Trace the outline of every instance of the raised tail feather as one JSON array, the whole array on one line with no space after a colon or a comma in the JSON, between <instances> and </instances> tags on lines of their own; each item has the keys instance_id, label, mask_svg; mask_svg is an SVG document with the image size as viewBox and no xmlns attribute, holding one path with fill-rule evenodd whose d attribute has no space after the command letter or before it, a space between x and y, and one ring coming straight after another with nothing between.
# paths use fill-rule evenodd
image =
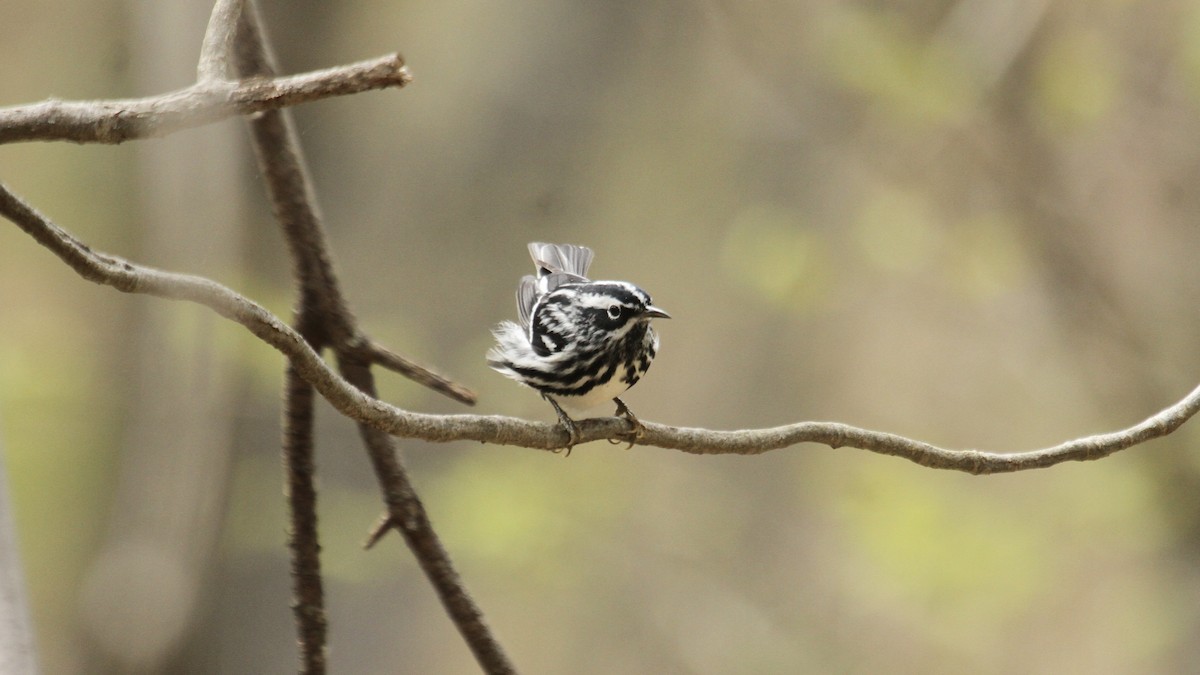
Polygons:
<instances>
[{"instance_id":1,"label":"raised tail feather","mask_svg":"<svg viewBox=\"0 0 1200 675\"><path fill-rule=\"evenodd\" d=\"M594 256L593 251L586 247L568 244L553 244L534 242L528 245L529 252L538 269L538 277L559 273L577 277L581 281L587 279L586 274Z\"/></svg>"},{"instance_id":2,"label":"raised tail feather","mask_svg":"<svg viewBox=\"0 0 1200 675\"><path fill-rule=\"evenodd\" d=\"M594 255L593 251L586 247L568 244L551 244L539 242L533 242L528 245L529 252L537 268L537 277L526 275L519 282L516 295L520 324L524 329L529 327L534 306L539 296L551 292L562 284L567 283L588 281L586 274Z\"/></svg>"}]
</instances>

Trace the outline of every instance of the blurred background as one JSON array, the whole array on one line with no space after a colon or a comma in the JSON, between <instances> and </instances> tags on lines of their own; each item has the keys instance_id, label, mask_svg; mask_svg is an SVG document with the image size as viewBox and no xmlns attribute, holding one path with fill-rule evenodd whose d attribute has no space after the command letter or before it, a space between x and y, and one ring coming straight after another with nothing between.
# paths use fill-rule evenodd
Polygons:
<instances>
[{"instance_id":1,"label":"blurred background","mask_svg":"<svg viewBox=\"0 0 1200 675\"><path fill-rule=\"evenodd\" d=\"M1200 381L1200 227L1200 1L1043 0L674 2L270 2L262 8L285 71L296 72L402 51L416 79L410 87L295 108L344 288L367 331L384 343L477 389L477 412L554 420L550 406L485 367L491 325L515 317L513 293L531 239L586 244L597 250L593 276L636 281L676 318L661 324L662 348L651 372L625 399L644 420L727 429L826 419L912 436L939 445L1015 452L1127 426L1178 400ZM944 473L863 451L807 445L754 457L705 457L596 443L562 455L477 444L402 444L417 486L466 583L522 673L1130 673L1195 671L1200 652L1200 421L1167 438L1097 462L990 478ZM46 672L290 672L295 665L279 449L280 355L206 310L91 285L8 223L0 223L0 431L42 663ZM0 146L0 180L93 246L143 263L213 277L287 317L292 303L288 264L239 120L117 148L40 143ZM333 672L475 673L474 663L399 537L360 549L382 503L353 426L324 405L319 420L320 505ZM7 0L0 29L0 104L153 95L190 84L211 3L198 0ZM381 372L382 396L413 411L464 412L463 407Z\"/></svg>"}]
</instances>

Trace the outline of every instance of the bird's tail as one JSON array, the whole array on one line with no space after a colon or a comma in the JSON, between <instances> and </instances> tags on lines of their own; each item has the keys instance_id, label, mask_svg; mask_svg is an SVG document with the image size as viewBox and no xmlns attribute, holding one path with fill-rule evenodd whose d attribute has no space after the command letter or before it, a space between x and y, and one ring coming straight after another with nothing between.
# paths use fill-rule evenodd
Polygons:
<instances>
[{"instance_id":1,"label":"bird's tail","mask_svg":"<svg viewBox=\"0 0 1200 675\"><path fill-rule=\"evenodd\" d=\"M587 247L568 244L553 244L534 242L528 245L529 252L538 269L538 278L553 274L565 274L583 281L587 280L586 274L594 256L593 251Z\"/></svg>"}]
</instances>

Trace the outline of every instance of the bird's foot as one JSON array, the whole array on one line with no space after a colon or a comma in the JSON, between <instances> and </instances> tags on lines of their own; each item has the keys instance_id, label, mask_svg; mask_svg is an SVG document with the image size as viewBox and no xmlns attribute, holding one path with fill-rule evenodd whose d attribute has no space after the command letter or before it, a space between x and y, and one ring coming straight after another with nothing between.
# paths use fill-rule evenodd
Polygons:
<instances>
[{"instance_id":1,"label":"bird's foot","mask_svg":"<svg viewBox=\"0 0 1200 675\"><path fill-rule=\"evenodd\" d=\"M565 448L553 449L555 453L565 449L565 457L569 457L573 447L580 442L580 433L576 424L566 413L556 401L548 396L543 395L544 399L551 403L555 410L561 426L568 435L568 440Z\"/></svg>"},{"instance_id":2,"label":"bird's foot","mask_svg":"<svg viewBox=\"0 0 1200 675\"><path fill-rule=\"evenodd\" d=\"M641 439L645 432L645 428L636 416L622 400L618 398L614 398L617 408L615 415L623 418L630 422L631 427L629 431L622 433L620 440L610 439L610 442L615 444L623 441L628 442L627 450L632 448L635 443Z\"/></svg>"}]
</instances>

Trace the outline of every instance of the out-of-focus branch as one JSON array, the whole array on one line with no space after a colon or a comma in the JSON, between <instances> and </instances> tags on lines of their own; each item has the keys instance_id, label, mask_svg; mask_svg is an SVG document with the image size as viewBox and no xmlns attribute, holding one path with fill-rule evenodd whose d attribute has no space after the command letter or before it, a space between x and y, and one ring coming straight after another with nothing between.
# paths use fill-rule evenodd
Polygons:
<instances>
[{"instance_id":1,"label":"out-of-focus branch","mask_svg":"<svg viewBox=\"0 0 1200 675\"><path fill-rule=\"evenodd\" d=\"M352 340L354 320L340 291L340 285L331 260L312 182L289 116L282 110L257 116L249 125L254 148L276 219L287 242L293 277L299 285L300 297L299 307L311 316L315 339L323 346L340 344ZM244 12L233 56L236 72L243 78L273 78L276 68L255 5L252 1Z\"/></svg>"},{"instance_id":2,"label":"out-of-focus branch","mask_svg":"<svg viewBox=\"0 0 1200 675\"><path fill-rule=\"evenodd\" d=\"M315 206L315 195L299 145L294 142L289 113L283 109L266 112L248 121L255 152L275 217L287 241L292 273L299 294L293 323L307 345L317 353L347 336L351 331L332 265L323 248L324 236ZM307 675L323 675L326 671L326 619L320 559L315 462L313 388L289 363L284 394L283 450L291 525L289 533L293 590L293 612L299 640L301 672ZM255 3L251 2L240 17L232 44L230 68L241 78L270 78L277 74ZM300 232L312 235L307 239L300 237Z\"/></svg>"},{"instance_id":3,"label":"out-of-focus branch","mask_svg":"<svg viewBox=\"0 0 1200 675\"><path fill-rule=\"evenodd\" d=\"M297 333L260 306L217 283L201 277L174 274L132 264L118 258L94 252L0 186L0 213L21 227L87 279L126 291L183 299L203 304L239 323L289 358L295 369L344 415L395 436L438 442L466 440L547 450L565 447L568 434L557 425L499 416L422 414L406 411L364 394L331 370ZM851 447L903 458L926 467L978 474L1006 473L1049 467L1063 462L1095 460L1170 434L1200 411L1200 386L1181 400L1137 424L1120 431L1089 436L1042 449L1013 453L946 449L905 437L832 422L804 422L767 429L726 431L675 427L643 421L644 433L637 443L699 454L729 454L752 455L805 443L818 443L834 448ZM628 422L615 416L583 420L577 423L582 442L627 437L631 430Z\"/></svg>"},{"instance_id":4,"label":"out-of-focus branch","mask_svg":"<svg viewBox=\"0 0 1200 675\"><path fill-rule=\"evenodd\" d=\"M361 332L338 283L309 172L288 111L280 110L266 113L249 121L255 150L273 208L287 242L300 297L295 322L308 345L316 349L330 347L344 376L355 390L373 399L376 395L371 365L382 358L402 367L402 373L437 391L473 403L472 392L377 346ZM429 519L401 461L393 438L360 422L359 429L376 474L388 512L437 593L448 614L485 672L497 674L516 672L462 582ZM234 54L240 76L272 77L277 70L264 26L252 1L243 16ZM308 616L297 611L306 673L323 673L324 663L317 661L316 644L324 639L323 616ZM285 449L288 456L308 446L311 461L311 406L305 419L287 423ZM311 491L313 471L291 463L288 480ZM293 500L295 518L316 519L315 511L306 514L300 510L311 505ZM298 537L293 537L293 561L305 553ZM310 591L319 604L319 575ZM315 547L311 556L314 569L320 570ZM286 397L290 408L294 392L290 386ZM315 544L316 528L307 537ZM296 573L297 588L305 578ZM311 385L301 392L311 397ZM291 365L289 376L298 371Z\"/></svg>"},{"instance_id":5,"label":"out-of-focus branch","mask_svg":"<svg viewBox=\"0 0 1200 675\"><path fill-rule=\"evenodd\" d=\"M386 347L374 342L369 342L362 346L362 351L371 363L400 374L424 386L466 405L473 405L478 401L475 392L401 355L397 354Z\"/></svg>"},{"instance_id":6,"label":"out-of-focus branch","mask_svg":"<svg viewBox=\"0 0 1200 675\"><path fill-rule=\"evenodd\" d=\"M235 82L218 79L205 79L185 89L152 97L120 100L74 101L49 100L34 104L0 108L0 144L35 141L69 141L79 143L118 144L129 140L164 136L179 130L201 126L233 116L277 109L322 99L390 87L401 87L411 82L411 76L399 53L298 75L269 78L253 78ZM218 59L209 64L216 69Z\"/></svg>"},{"instance_id":7,"label":"out-of-focus branch","mask_svg":"<svg viewBox=\"0 0 1200 675\"><path fill-rule=\"evenodd\" d=\"M390 529L394 529L403 537L457 628L471 649L482 669L490 675L512 674L516 672L504 651L494 638L482 612L467 591L411 482L396 450L394 440L381 430L364 423L358 426L384 493L388 516L382 525L377 527L372 538L374 543ZM339 365L341 372L352 385L373 398L376 394L373 376L368 365L356 362L351 358L340 358Z\"/></svg>"},{"instance_id":8,"label":"out-of-focus branch","mask_svg":"<svg viewBox=\"0 0 1200 675\"><path fill-rule=\"evenodd\" d=\"M202 43L197 72L197 81L201 82L227 79L230 71L230 58L241 15L244 0L217 0L210 16L210 20Z\"/></svg>"},{"instance_id":9,"label":"out-of-focus branch","mask_svg":"<svg viewBox=\"0 0 1200 675\"><path fill-rule=\"evenodd\" d=\"M291 554L291 572L293 580L294 611L300 640L302 673L316 675L326 672L326 650L327 621L324 603L324 586L321 574L315 477L314 408L314 391L312 386L297 374L290 364L285 373L283 448L287 496L291 521L288 533L288 544Z\"/></svg>"},{"instance_id":10,"label":"out-of-focus branch","mask_svg":"<svg viewBox=\"0 0 1200 675\"><path fill-rule=\"evenodd\" d=\"M0 673L38 673L35 643L19 549L18 547L4 458L3 443L0 443Z\"/></svg>"}]
</instances>

